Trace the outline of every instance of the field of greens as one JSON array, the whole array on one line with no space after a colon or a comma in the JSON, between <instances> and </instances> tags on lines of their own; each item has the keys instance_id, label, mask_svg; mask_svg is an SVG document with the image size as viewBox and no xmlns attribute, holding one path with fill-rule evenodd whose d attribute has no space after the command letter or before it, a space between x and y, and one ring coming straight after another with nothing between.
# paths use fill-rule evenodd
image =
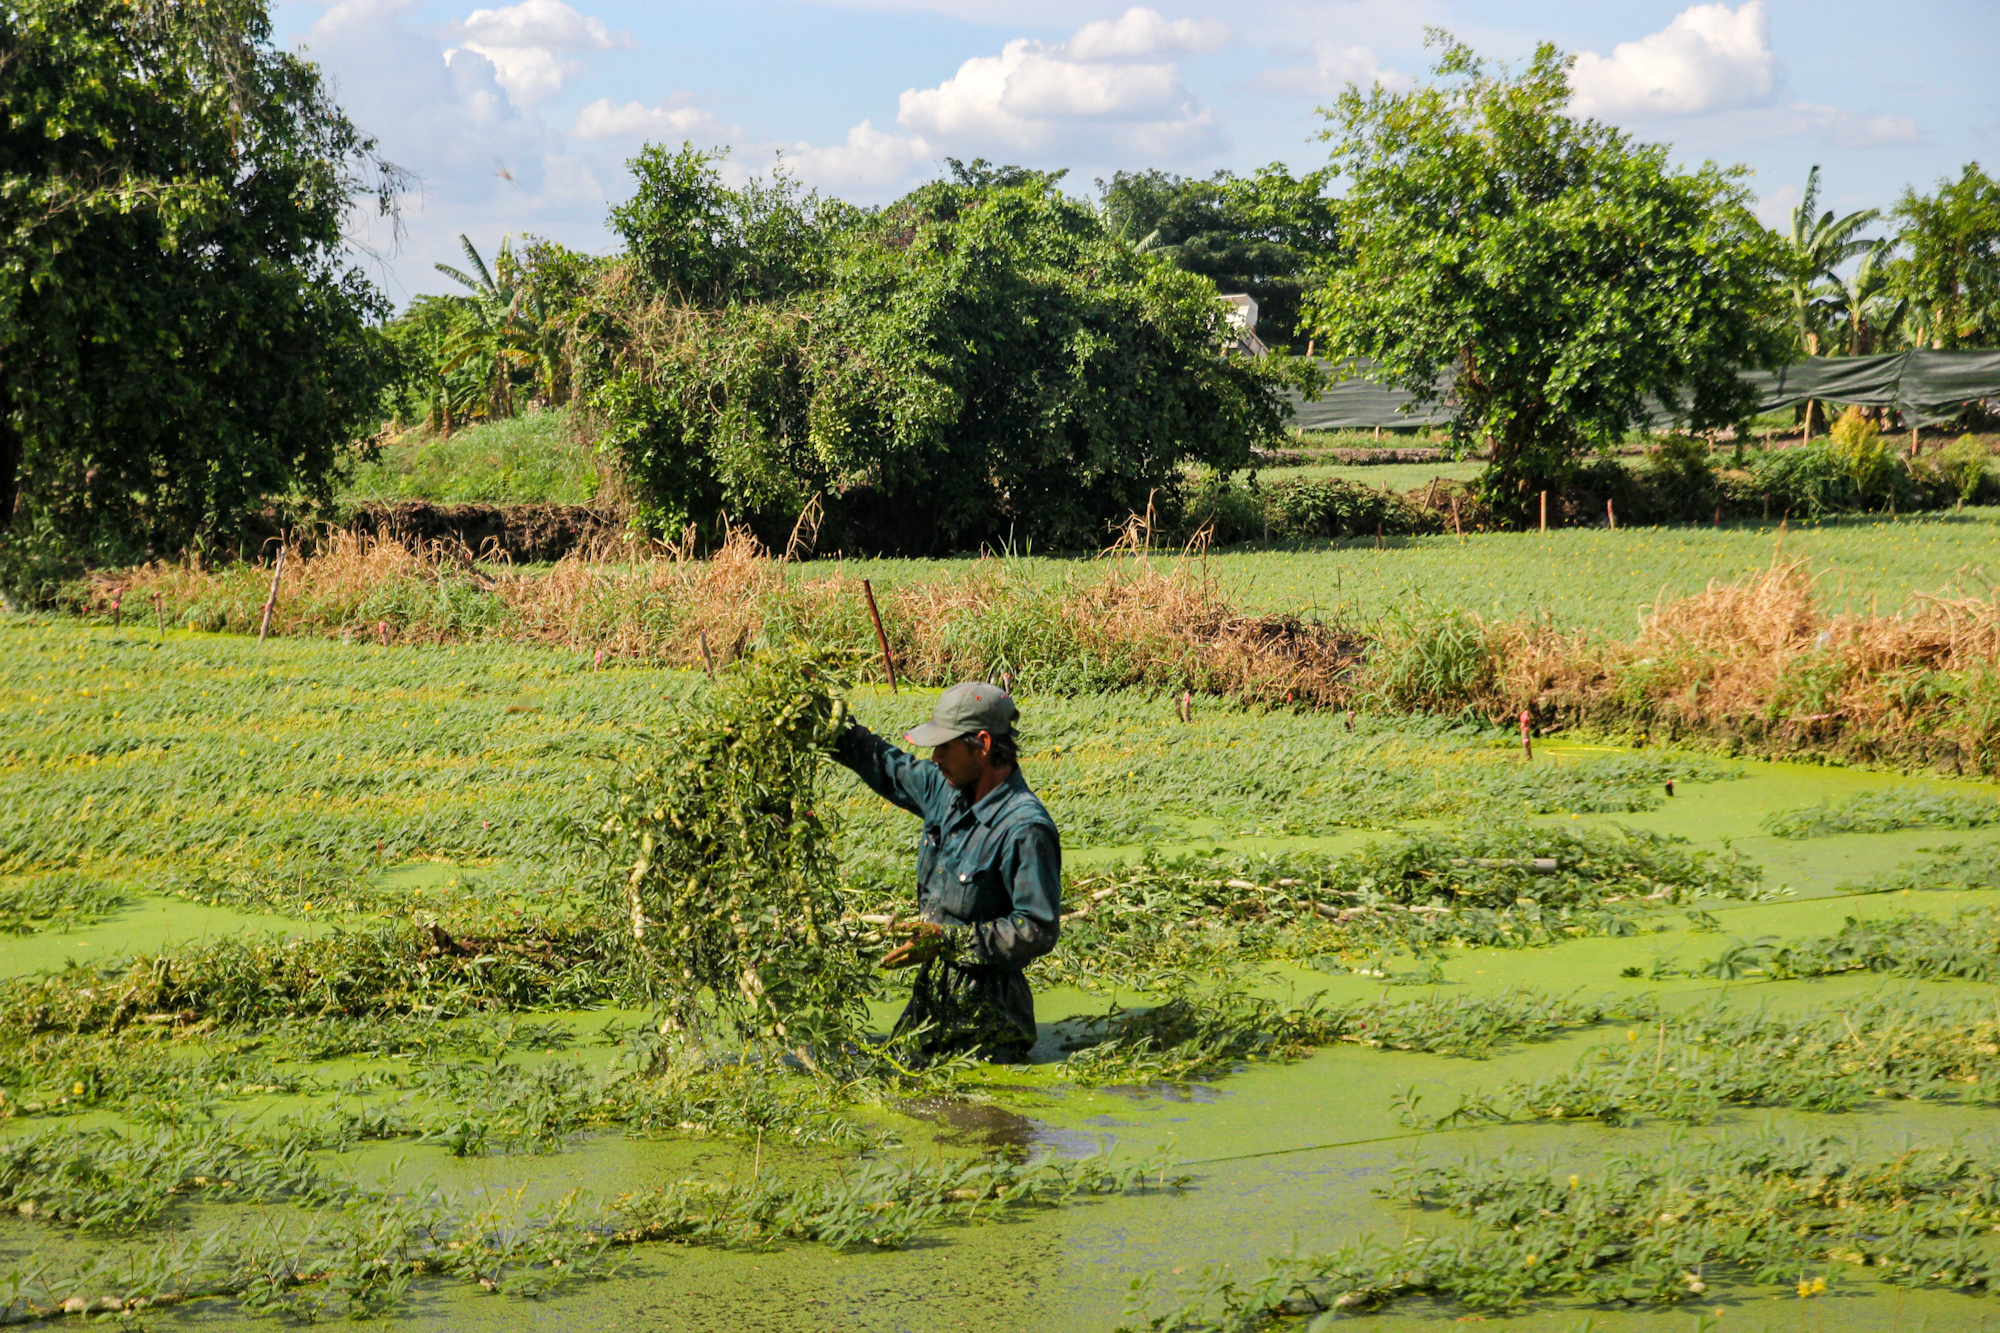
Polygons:
<instances>
[{"instance_id":1,"label":"field of greens","mask_svg":"<svg viewBox=\"0 0 2000 1333\"><path fill-rule=\"evenodd\" d=\"M1211 553L1205 564L1233 603L1248 612L1310 612L1360 623L1374 623L1386 609L1420 603L1459 607L1493 618L1546 615L1555 626L1630 637L1640 609L1766 570L1777 560L1806 559L1818 577L1818 597L1830 611L1896 613L1917 595L1954 589L1983 596L2000 575L2000 508L1969 508L1960 513L1803 524L1726 524L1719 528L1577 529L1537 532L1391 538L1380 545L1372 538L1267 549L1240 548ZM919 578L957 561L862 560L844 562L849 571L882 584ZM1054 574L1075 562L1016 556L1010 567L1020 571L1042 566ZM1391 468L1353 468L1362 481ZM800 566L798 577L810 577L812 566Z\"/></svg>"},{"instance_id":2,"label":"field of greens","mask_svg":"<svg viewBox=\"0 0 2000 1333\"><path fill-rule=\"evenodd\" d=\"M1064 940L1032 970L1043 1036L1030 1067L805 1068L773 1046L669 1056L604 927L618 887L584 847L623 773L715 688L703 677L539 650L249 638L13 618L0 631L0 1317L92 1317L152 1328L365 1317L409 1328L998 1329L1418 1328L1477 1318L1564 1330L1982 1327L1999 1277L2000 788L1936 779L1537 740L1441 721L1255 709L1134 694L1024 698L1023 768L1063 829ZM861 921L908 904L913 823L836 771L827 781L847 904ZM1986 515L1874 533L1881 596L1902 596L1977 556ZM1673 563L1747 559L1764 533L1619 534L1674 546ZM892 735L929 713L931 694L864 687L851 700L861 719ZM1216 557L1222 576L1271 579L1372 552ZM1861 565L1858 528L1788 538ZM904 997L885 981L869 1012L884 1031ZM1546 540L1605 560L1613 548L1580 532ZM1524 555L1491 564L1555 582Z\"/></svg>"}]
</instances>

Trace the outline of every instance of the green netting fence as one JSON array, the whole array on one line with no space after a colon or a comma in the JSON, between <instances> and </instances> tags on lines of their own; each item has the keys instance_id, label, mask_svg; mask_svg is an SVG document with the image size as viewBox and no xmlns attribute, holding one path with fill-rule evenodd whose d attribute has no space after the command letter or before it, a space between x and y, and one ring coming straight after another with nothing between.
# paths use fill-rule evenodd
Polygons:
<instances>
[{"instance_id":1,"label":"green netting fence","mask_svg":"<svg viewBox=\"0 0 2000 1333\"><path fill-rule=\"evenodd\" d=\"M1837 406L1883 407L1895 411L1903 428L1942 424L1955 419L1968 404L2000 397L2000 350L1956 351L1913 350L1880 356L1809 359L1771 371L1744 371L1741 377L1758 390L1757 413L1780 410L1812 399ZM1448 383L1422 403L1414 393L1369 380L1370 362L1359 360L1326 367L1340 377L1313 402L1293 393L1294 427L1315 431L1383 427L1436 426L1452 419ZM1656 403L1648 425L1661 428L1675 423L1674 415Z\"/></svg>"}]
</instances>

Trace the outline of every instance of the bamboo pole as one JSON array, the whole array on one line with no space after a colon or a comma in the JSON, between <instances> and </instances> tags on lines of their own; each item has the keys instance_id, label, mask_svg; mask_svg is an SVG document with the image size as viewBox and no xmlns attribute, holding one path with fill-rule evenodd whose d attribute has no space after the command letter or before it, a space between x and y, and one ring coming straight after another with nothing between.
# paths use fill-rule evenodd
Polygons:
<instances>
[{"instance_id":1,"label":"bamboo pole","mask_svg":"<svg viewBox=\"0 0 2000 1333\"><path fill-rule=\"evenodd\" d=\"M892 693L897 692L897 680L892 656L884 627L872 589L871 580L863 579L862 584L867 605L876 633L888 680Z\"/></svg>"},{"instance_id":2,"label":"bamboo pole","mask_svg":"<svg viewBox=\"0 0 2000 1333\"><path fill-rule=\"evenodd\" d=\"M264 642L269 630L275 609L287 548L281 544L265 606L263 611L258 642Z\"/></svg>"}]
</instances>

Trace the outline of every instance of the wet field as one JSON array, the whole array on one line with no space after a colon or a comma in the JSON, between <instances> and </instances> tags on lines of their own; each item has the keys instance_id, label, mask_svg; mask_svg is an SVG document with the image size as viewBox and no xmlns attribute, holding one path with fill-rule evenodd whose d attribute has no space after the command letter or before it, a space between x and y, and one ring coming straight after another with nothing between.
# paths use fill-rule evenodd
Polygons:
<instances>
[{"instance_id":1,"label":"wet field","mask_svg":"<svg viewBox=\"0 0 2000 1333\"><path fill-rule=\"evenodd\" d=\"M1208 1272L1253 1279L1271 1256L1469 1226L1395 1193L1398 1167L1522 1152L1558 1178L1625 1156L1763 1134L1839 1135L1877 1155L1956 1141L1970 1157L1995 1159L2000 1108L1970 1100L1875 1095L1837 1111L1725 1104L1696 1124L1656 1114L1438 1126L1428 1122L1467 1096L1570 1071L1597 1046L1665 1046L1669 1023L1611 1021L1502 1045L1482 1059L1333 1042L1292 1061L1259 1061L1201 1081L1080 1087L1066 1074L1065 1045L1113 1006L1145 1007L1153 998L1097 976L1089 986L1037 985L1043 1040L1029 1069L988 1071L950 1094L853 1108L878 1145L794 1145L762 1136L604 1128L569 1135L554 1150L465 1153L415 1134L321 1154L344 1172L396 1192L442 1191L502 1213L562 1198L606 1199L675 1178L839 1175L869 1157L1169 1155L1182 1188L1078 1200L1068 1207L938 1219L900 1250L801 1243L631 1246L614 1276L529 1301L419 1280L388 1322L413 1328L662 1329L1107 1329L1136 1324ZM1715 1003L1806 1017L1857 1012L1883 993L1909 1005L2000 1001L1991 983L1869 973L1772 980L1769 947L1838 933L1846 922L2000 906L2000 892L1923 869L2000 846L2000 826L1979 814L2000 788L1948 779L1544 742L1529 763L1488 732L1399 730L1350 743L1333 720L1210 707L1184 728L1162 700L1024 701L1032 727L1026 770L1064 826L1068 866L1085 872L1152 849L1340 855L1400 835L1502 823L1522 832L1645 829L1755 867L1757 895L1647 911L1629 934L1579 932L1540 947L1453 947L1428 958L1244 959L1241 984L1287 1002L1452 1002L1516 991L1658 1003L1664 1015ZM666 672L585 673L523 651L423 658L451 666L425 682L409 653L175 635L160 648L104 632L44 627L21 639L7 693L10 885L56 860L123 889L115 911L0 938L0 973L17 978L264 929L317 938L390 912L346 909L299 879L257 909L254 885L284 881L283 856L385 830L368 883L418 906L473 892L534 898L539 889L502 873L531 860L540 814L604 763L643 701L686 696L697 684ZM1831 1264L1823 1293L1711 1271L1671 1307L1532 1298L1510 1313L1417 1296L1335 1321L1384 1330L1481 1320L1526 1329L1980 1329L2000 1318L1991 1296L1882 1284L1863 1266ZM0 1223L0 1271L83 1269L290 1204L213 1205L191 1197L147 1228L109 1237L19 1214ZM384 1079L415 1062L391 1050L299 1066L293 1089L209 1088L208 1119L248 1125L419 1096ZM643 1010L534 1010L567 1041L498 1045L492 1062L614 1068L624 1052L606 1029L643 1023ZM893 884L912 828L842 780L853 858ZM136 1126L132 1103L25 1107L11 1092L1 1135ZM1620 776L1578 811L1517 799L1521 773ZM191 864L244 864L233 907L173 889ZM1776 817L1815 808L1901 810L1907 827L1845 832L1836 818L1772 827ZM856 707L883 730L929 709L928 696L868 692ZM238 1307L214 1300L145 1314L149 1327L239 1323ZM173 664L89 675L97 658L121 653ZM349 769L354 750L400 738L408 725L429 733ZM175 845L171 827L211 822L206 844ZM406 844L454 850L398 859L395 830L417 828ZM1681 772L1668 797L1656 774Z\"/></svg>"}]
</instances>

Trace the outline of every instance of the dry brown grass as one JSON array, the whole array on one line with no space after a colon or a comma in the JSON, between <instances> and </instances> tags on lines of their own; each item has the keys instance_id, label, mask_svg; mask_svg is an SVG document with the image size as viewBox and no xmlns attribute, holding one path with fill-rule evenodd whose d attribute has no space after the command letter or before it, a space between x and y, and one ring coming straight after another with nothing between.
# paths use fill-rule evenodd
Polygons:
<instances>
[{"instance_id":1,"label":"dry brown grass","mask_svg":"<svg viewBox=\"0 0 2000 1333\"><path fill-rule=\"evenodd\" d=\"M876 662L861 581L840 565L802 564L772 554L740 530L712 555L698 556L691 541L634 551L623 545L574 554L542 572L482 572L464 551L439 543L417 550L389 537L334 533L286 566L272 627L277 634L377 638L385 642L518 641L681 668L726 664L762 641L794 637L849 645ZM1139 544L1115 549L1058 577L1031 577L1003 560L979 561L938 577L876 590L899 675L915 683L946 684L969 677L1007 675L1048 688L1089 689L1151 684L1272 701L1332 702L1358 654L1358 642L1323 625L1290 617L1240 617L1224 600L1197 548L1159 559ZM156 564L97 575L71 592L71 607L87 614L108 614L114 595L135 615L158 593L169 621L218 632L256 632L272 574L269 564L203 569L190 564Z\"/></svg>"},{"instance_id":2,"label":"dry brown grass","mask_svg":"<svg viewBox=\"0 0 2000 1333\"><path fill-rule=\"evenodd\" d=\"M1506 720L1527 709L1540 723L1669 740L1700 740L1767 754L1812 753L1852 760L2000 773L2000 604L1987 597L1931 597L1910 613L1888 617L1822 614L1812 573L1798 561L1655 608L1634 641L1601 640L1528 622L1439 622L1437 660L1480 654L1474 669L1440 675L1442 688L1387 693L1389 658L1428 632L1413 623L1380 640L1314 621L1237 615L1208 573L1200 547L1156 558L1139 532L1100 559L1036 577L1005 561L985 560L876 592L901 678L920 685L1010 676L1023 687L1074 692L1140 685L1318 707L1388 708L1394 696ZM336 533L313 555L288 563L273 626L280 633L430 642L502 639L684 668L724 664L760 643L791 638L848 645L869 665L878 661L860 581L840 565L788 562L739 532L712 556L697 556L691 543L578 554L541 573L480 572L462 551ZM150 618L149 597L159 593L168 620L210 630L255 633L270 580L269 566L156 565L99 576L71 591L73 609L104 616L116 591L128 616Z\"/></svg>"},{"instance_id":3,"label":"dry brown grass","mask_svg":"<svg viewBox=\"0 0 2000 1333\"><path fill-rule=\"evenodd\" d=\"M1498 672L1487 710L1505 714L1525 708L1540 718L1646 732L1668 738L1706 736L1767 753L1813 752L1862 761L1940 764L1962 771L1993 772L2000 766L2000 603L1979 597L1921 597L1919 610L1896 616L1823 615L1818 606L1815 579L1803 562L1782 563L1739 585L1712 585L1702 593L1655 608L1632 643L1601 642L1514 625L1488 627Z\"/></svg>"}]
</instances>

